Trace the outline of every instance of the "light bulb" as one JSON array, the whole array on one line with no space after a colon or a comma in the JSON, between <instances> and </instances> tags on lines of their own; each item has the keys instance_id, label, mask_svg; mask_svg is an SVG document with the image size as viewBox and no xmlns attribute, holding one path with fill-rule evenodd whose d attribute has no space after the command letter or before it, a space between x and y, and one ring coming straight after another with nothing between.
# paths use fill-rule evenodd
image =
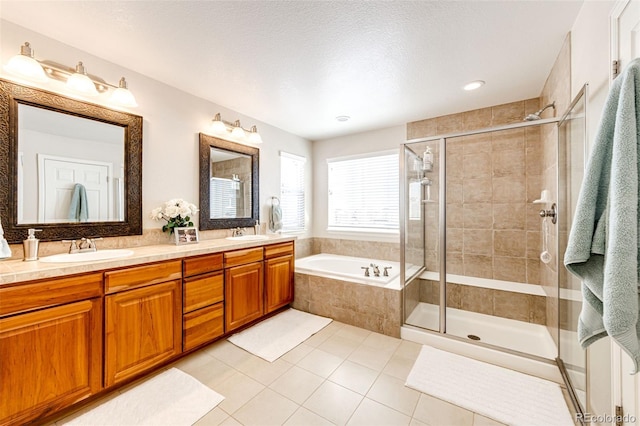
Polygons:
<instances>
[{"instance_id":1,"label":"light bulb","mask_svg":"<svg viewBox=\"0 0 640 426\"><path fill-rule=\"evenodd\" d=\"M235 138L239 140L244 140L246 136L244 129L242 129L241 125L239 120L235 120L234 127L231 133L231 135Z\"/></svg>"},{"instance_id":2,"label":"light bulb","mask_svg":"<svg viewBox=\"0 0 640 426\"><path fill-rule=\"evenodd\" d=\"M211 130L216 134L221 135L226 133L227 131L226 127L223 121L222 121L220 113L217 113L214 118L211 124Z\"/></svg>"},{"instance_id":3,"label":"light bulb","mask_svg":"<svg viewBox=\"0 0 640 426\"><path fill-rule=\"evenodd\" d=\"M129 107L137 107L138 105L132 93L128 90L127 83L124 77L122 77L119 82L119 87L115 89L115 90L111 97L112 101L118 104Z\"/></svg>"},{"instance_id":4,"label":"light bulb","mask_svg":"<svg viewBox=\"0 0 640 426\"><path fill-rule=\"evenodd\" d=\"M251 143L255 144L259 144L263 142L261 137L259 133L257 132L257 128L255 125L251 127L249 134L248 141Z\"/></svg>"},{"instance_id":5,"label":"light bulb","mask_svg":"<svg viewBox=\"0 0 640 426\"><path fill-rule=\"evenodd\" d=\"M79 62L76 67L76 71L74 74L70 75L66 83L68 88L76 92L89 96L96 96L99 94L92 80L87 75L82 62Z\"/></svg>"},{"instance_id":6,"label":"light bulb","mask_svg":"<svg viewBox=\"0 0 640 426\"><path fill-rule=\"evenodd\" d=\"M48 78L44 70L38 61L34 59L32 50L28 41L21 48L21 53L12 57L4 67L6 71L12 74L27 78L30 80L37 82L47 82Z\"/></svg>"}]
</instances>

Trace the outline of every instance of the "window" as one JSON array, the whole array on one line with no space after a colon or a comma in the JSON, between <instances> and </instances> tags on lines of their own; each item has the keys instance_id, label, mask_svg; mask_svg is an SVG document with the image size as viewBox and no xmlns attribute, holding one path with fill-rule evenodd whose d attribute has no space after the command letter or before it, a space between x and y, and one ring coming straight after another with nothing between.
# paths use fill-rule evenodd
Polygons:
<instances>
[{"instance_id":1,"label":"window","mask_svg":"<svg viewBox=\"0 0 640 426\"><path fill-rule=\"evenodd\" d=\"M281 151L281 187L280 198L282 213L283 231L305 231L305 168L306 158Z\"/></svg>"},{"instance_id":2,"label":"window","mask_svg":"<svg viewBox=\"0 0 640 426\"><path fill-rule=\"evenodd\" d=\"M329 208L328 227L346 230L357 228L385 230L399 230L399 163L398 154L386 152L374 154L364 157L328 160Z\"/></svg>"}]
</instances>

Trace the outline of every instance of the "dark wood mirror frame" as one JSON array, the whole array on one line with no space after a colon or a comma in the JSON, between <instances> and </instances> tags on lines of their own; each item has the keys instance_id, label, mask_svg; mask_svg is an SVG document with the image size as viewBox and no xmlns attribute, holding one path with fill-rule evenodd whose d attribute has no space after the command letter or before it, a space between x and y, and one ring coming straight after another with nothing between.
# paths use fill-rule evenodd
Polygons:
<instances>
[{"instance_id":1,"label":"dark wood mirror frame","mask_svg":"<svg viewBox=\"0 0 640 426\"><path fill-rule=\"evenodd\" d=\"M254 226L259 219L259 149L254 147L244 145L228 141L200 133L199 136L199 154L200 184L199 197L200 211L199 230L225 229L239 227L247 227ZM211 173L210 152L211 148L219 149L251 156L252 170L251 177L252 181L251 202L251 217L245 218L232 218L210 219L210 178Z\"/></svg>"},{"instance_id":2,"label":"dark wood mirror frame","mask_svg":"<svg viewBox=\"0 0 640 426\"><path fill-rule=\"evenodd\" d=\"M105 107L72 99L50 92L21 85L0 79L0 215L5 237L11 243L18 243L25 239L29 228L43 229L36 237L44 241L51 241L65 239L79 239L83 237L105 237L135 235L142 235L142 117L128 113L112 110ZM46 223L18 224L17 170L18 158L18 120L17 113L19 104L24 104L116 125L124 128L125 205L125 220L112 222L57 223Z\"/></svg>"}]
</instances>

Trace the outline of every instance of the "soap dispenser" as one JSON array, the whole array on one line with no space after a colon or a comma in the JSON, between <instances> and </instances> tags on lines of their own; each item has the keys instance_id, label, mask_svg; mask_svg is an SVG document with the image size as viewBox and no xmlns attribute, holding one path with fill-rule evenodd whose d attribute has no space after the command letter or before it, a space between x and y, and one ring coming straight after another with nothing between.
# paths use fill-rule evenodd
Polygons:
<instances>
[{"instance_id":1,"label":"soap dispenser","mask_svg":"<svg viewBox=\"0 0 640 426\"><path fill-rule=\"evenodd\" d=\"M433 169L433 155L429 146L427 146L424 153L423 154L423 170L426 171L431 172Z\"/></svg>"},{"instance_id":2,"label":"soap dispenser","mask_svg":"<svg viewBox=\"0 0 640 426\"><path fill-rule=\"evenodd\" d=\"M28 235L27 239L23 241L24 256L23 261L34 261L38 260L39 239L35 238L35 232L39 232L43 230L37 229L30 228L28 231Z\"/></svg>"}]
</instances>

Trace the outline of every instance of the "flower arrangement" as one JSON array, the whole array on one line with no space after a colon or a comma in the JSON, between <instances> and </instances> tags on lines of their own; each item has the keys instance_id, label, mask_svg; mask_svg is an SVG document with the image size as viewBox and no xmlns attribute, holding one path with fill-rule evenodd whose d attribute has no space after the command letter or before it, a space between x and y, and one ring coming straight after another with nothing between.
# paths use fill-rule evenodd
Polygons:
<instances>
[{"instance_id":1,"label":"flower arrangement","mask_svg":"<svg viewBox=\"0 0 640 426\"><path fill-rule=\"evenodd\" d=\"M153 209L151 213L151 218L155 220L166 220L167 224L162 227L163 232L169 231L170 235L174 233L174 228L181 227L189 227L194 226L190 216L196 213L199 209L194 205L182 199L173 199L164 203L163 206Z\"/></svg>"}]
</instances>

